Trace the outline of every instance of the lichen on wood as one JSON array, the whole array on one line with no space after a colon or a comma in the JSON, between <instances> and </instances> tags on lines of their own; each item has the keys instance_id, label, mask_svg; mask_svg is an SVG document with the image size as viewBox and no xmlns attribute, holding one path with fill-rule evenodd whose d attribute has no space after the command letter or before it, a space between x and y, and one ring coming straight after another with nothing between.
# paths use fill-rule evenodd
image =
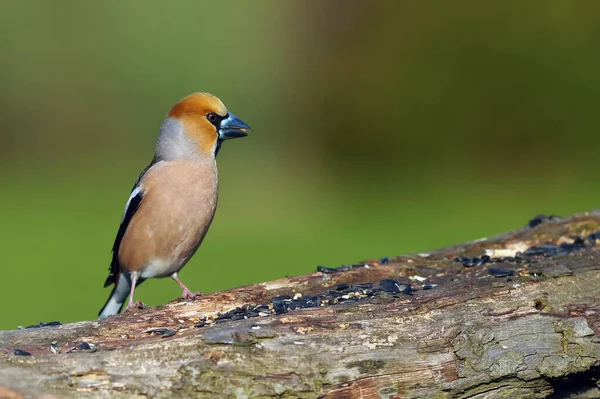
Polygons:
<instances>
[{"instance_id":1,"label":"lichen on wood","mask_svg":"<svg viewBox=\"0 0 600 399\"><path fill-rule=\"evenodd\" d=\"M597 384L600 376L600 259L593 233L600 230L600 213L595 212L564 218L541 218L530 226L498 237L419 254L362 262L355 267L319 272L207 295L191 301L176 300L164 306L145 309L96 321L0 332L0 394L9 397L51 395L62 398L125 397L192 397L389 398L542 398L552 395L600 397ZM308 301L305 308L289 307L300 296L318 298L319 307ZM28 356L14 355L16 349L32 354Z\"/></svg>"}]
</instances>

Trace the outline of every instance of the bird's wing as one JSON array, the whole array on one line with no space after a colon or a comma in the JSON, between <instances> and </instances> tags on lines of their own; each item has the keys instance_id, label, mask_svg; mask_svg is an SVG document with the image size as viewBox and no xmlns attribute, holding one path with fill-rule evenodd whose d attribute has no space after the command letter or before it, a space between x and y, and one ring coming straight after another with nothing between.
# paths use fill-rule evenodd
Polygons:
<instances>
[{"instance_id":1,"label":"bird's wing","mask_svg":"<svg viewBox=\"0 0 600 399\"><path fill-rule=\"evenodd\" d=\"M120 272L120 266L118 258L119 250L121 242L129 224L140 205L144 197L144 193L140 185L142 178L152 165L150 165L141 172L133 188L129 198L126 204L121 223L112 248L112 260L109 269L109 275L105 281L104 288L116 282Z\"/></svg>"}]
</instances>

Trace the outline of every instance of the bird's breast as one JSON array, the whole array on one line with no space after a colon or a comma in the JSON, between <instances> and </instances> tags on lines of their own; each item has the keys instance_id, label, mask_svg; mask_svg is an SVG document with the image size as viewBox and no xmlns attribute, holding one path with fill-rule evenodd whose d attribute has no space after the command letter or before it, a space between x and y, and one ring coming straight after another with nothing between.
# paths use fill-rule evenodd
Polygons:
<instances>
[{"instance_id":1,"label":"bird's breast","mask_svg":"<svg viewBox=\"0 0 600 399\"><path fill-rule=\"evenodd\" d=\"M165 277L181 269L195 252L201 243L209 228L215 213L218 195L218 182L216 164L186 160L161 162L147 172L142 183L144 190L144 198L124 236L119 255L120 261L126 270L141 270L143 278L156 277Z\"/></svg>"}]
</instances>

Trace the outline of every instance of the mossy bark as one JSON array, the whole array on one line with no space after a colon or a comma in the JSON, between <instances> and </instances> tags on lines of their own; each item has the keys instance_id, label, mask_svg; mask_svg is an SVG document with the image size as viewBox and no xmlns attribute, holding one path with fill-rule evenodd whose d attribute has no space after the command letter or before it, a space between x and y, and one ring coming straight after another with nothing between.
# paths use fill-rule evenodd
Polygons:
<instances>
[{"instance_id":1,"label":"mossy bark","mask_svg":"<svg viewBox=\"0 0 600 399\"><path fill-rule=\"evenodd\" d=\"M62 398L129 397L336 398L540 398L549 396L600 397L597 384L600 374L600 253L593 247L528 263L492 265L512 268L517 272L511 278L490 276L487 265L468 268L452 260L456 255L481 256L486 249L504 253L546 242L559 243L600 230L600 213L590 213L547 222L534 228L525 228L502 236L417 255L400 256L385 264L370 260L370 267L329 274L317 273L214 293L189 302L179 301L98 321L89 321L53 327L0 332L0 397L51 395ZM412 281L417 289L412 295L389 296L384 294L350 303L293 310L281 315L271 315L193 328L196 318L248 304L269 303L273 296L293 293L318 294L339 284L376 282L385 278ZM143 332L155 326L179 330L176 335L166 338ZM95 344L98 351L65 353L67 349L82 342ZM428 291L420 289L423 277L436 286ZM29 351L33 356L14 356L14 349ZM54 354L50 342L57 341L62 353Z\"/></svg>"}]
</instances>

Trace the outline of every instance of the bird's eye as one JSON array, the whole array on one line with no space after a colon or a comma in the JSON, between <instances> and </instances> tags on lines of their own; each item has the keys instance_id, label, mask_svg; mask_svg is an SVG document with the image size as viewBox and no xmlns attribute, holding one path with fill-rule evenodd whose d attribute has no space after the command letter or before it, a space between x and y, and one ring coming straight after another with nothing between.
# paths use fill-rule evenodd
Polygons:
<instances>
[{"instance_id":1,"label":"bird's eye","mask_svg":"<svg viewBox=\"0 0 600 399\"><path fill-rule=\"evenodd\" d=\"M215 113L210 113L208 114L207 115L207 119L214 125L216 125L217 124L219 120L219 116Z\"/></svg>"}]
</instances>

